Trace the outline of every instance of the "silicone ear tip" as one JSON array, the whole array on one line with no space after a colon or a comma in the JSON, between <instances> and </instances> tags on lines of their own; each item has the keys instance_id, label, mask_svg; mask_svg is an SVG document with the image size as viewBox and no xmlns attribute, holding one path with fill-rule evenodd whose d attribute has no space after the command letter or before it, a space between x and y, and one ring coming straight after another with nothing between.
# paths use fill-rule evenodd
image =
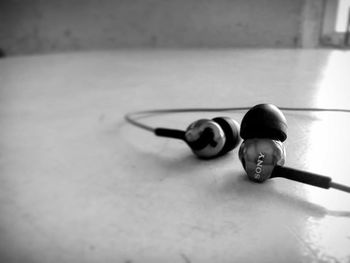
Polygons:
<instances>
[{"instance_id":1,"label":"silicone ear tip","mask_svg":"<svg viewBox=\"0 0 350 263\"><path fill-rule=\"evenodd\" d=\"M287 136L287 122L285 117L281 111L274 105L270 104L259 104L250 109L243 118L241 124L240 136L245 140L255 138L266 138L280 141L282 142L286 140Z\"/></svg>"},{"instance_id":2,"label":"silicone ear tip","mask_svg":"<svg viewBox=\"0 0 350 263\"><path fill-rule=\"evenodd\" d=\"M239 124L235 121L232 119L228 117L218 117L213 119L213 121L217 123L222 129L226 137L226 140L222 150L220 151L219 155L225 154L226 153L232 150L238 145L240 141L239 130Z\"/></svg>"}]
</instances>

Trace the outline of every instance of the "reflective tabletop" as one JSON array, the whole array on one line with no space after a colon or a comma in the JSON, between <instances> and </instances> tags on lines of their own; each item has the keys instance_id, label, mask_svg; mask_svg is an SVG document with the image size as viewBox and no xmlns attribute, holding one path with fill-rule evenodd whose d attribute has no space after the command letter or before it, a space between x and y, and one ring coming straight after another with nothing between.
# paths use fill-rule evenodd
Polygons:
<instances>
[{"instance_id":1,"label":"reflective tabletop","mask_svg":"<svg viewBox=\"0 0 350 263\"><path fill-rule=\"evenodd\" d=\"M248 180L238 157L238 148L219 158L208 161L197 159L183 141L162 138L126 123L123 116L128 112L151 109L205 107L250 107L260 103L271 103L281 107L350 108L350 52L338 50L237 49L136 50L102 51L11 57L0 60L0 262L245 262L350 262L350 194L335 190L327 190L281 178L272 179L260 184ZM302 112L284 111L288 124L288 138L284 144L287 152L286 166L328 176L338 183L350 185L349 161L350 133L350 114L339 112ZM142 120L150 126L184 129L194 120L219 116L228 116L240 123L246 111L229 112L202 112L153 115Z\"/></svg>"}]
</instances>

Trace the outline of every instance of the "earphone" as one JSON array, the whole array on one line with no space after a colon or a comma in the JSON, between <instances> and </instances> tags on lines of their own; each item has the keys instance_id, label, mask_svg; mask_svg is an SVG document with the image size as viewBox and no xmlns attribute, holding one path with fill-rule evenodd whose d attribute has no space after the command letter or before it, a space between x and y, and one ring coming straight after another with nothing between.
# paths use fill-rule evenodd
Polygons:
<instances>
[{"instance_id":1,"label":"earphone","mask_svg":"<svg viewBox=\"0 0 350 263\"><path fill-rule=\"evenodd\" d=\"M125 115L126 121L138 127L152 132L158 136L179 139L184 141L198 158L205 159L211 159L219 157L233 150L243 139L238 152L239 158L248 177L252 181L261 183L271 178L280 177L327 189L332 188L350 193L350 187L345 185L333 182L331 178L324 176L283 166L285 162L286 152L283 143L287 138L287 121L281 110L292 111L322 111L345 112L350 113L350 110L344 109L300 108L277 107L272 104L259 104L251 108L247 107L223 108L205 108L152 110L129 113ZM191 123L185 131L165 128L154 128L144 124L137 120L138 118L152 114L178 113L181 112L198 112L241 111L248 110L242 120L240 125L234 120L228 117L218 117L211 119L201 119Z\"/></svg>"},{"instance_id":2,"label":"earphone","mask_svg":"<svg viewBox=\"0 0 350 263\"><path fill-rule=\"evenodd\" d=\"M196 156L203 159L209 159L221 156L234 149L240 143L239 130L239 124L234 120L228 117L217 117L211 120L207 119L201 119L191 123L185 131L179 131L161 128L155 129L155 134L159 136L181 139L186 142Z\"/></svg>"}]
</instances>

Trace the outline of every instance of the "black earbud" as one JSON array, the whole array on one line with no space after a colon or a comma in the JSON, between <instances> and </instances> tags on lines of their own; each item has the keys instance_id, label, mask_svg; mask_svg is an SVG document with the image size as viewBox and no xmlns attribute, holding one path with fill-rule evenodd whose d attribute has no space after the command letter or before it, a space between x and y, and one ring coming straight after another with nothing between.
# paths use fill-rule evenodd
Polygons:
<instances>
[{"instance_id":1,"label":"black earbud","mask_svg":"<svg viewBox=\"0 0 350 263\"><path fill-rule=\"evenodd\" d=\"M259 104L250 109L243 118L241 124L240 136L244 140L239 149L239 158L250 179L257 182L262 182L271 177L272 171L276 165L284 165L286 155L284 145L281 143L287 139L287 122L282 112L275 106L271 104Z\"/></svg>"},{"instance_id":2,"label":"black earbud","mask_svg":"<svg viewBox=\"0 0 350 263\"><path fill-rule=\"evenodd\" d=\"M239 128L239 124L234 120L228 117L218 117L211 120L207 119L201 119L191 123L185 131L162 128L158 128L153 131L158 136L180 139L186 142L192 150L195 155L202 159L212 159L221 156L234 149L240 143Z\"/></svg>"},{"instance_id":3,"label":"black earbud","mask_svg":"<svg viewBox=\"0 0 350 263\"><path fill-rule=\"evenodd\" d=\"M282 166L285 164L286 151L282 143L287 139L287 124L286 119L281 111L275 106L271 104L259 104L250 109L242 119L241 126L240 135L244 141L242 143L239 150L239 158L250 180L257 182L263 182L270 178L281 177L327 189L332 187L346 192L350 192L350 187L332 182L332 178Z\"/></svg>"}]
</instances>

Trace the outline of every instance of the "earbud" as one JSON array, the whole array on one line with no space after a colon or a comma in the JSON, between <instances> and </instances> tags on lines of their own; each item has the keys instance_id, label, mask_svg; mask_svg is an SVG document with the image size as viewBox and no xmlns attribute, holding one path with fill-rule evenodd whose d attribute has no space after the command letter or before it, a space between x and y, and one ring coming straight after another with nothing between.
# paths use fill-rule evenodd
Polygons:
<instances>
[{"instance_id":1,"label":"earbud","mask_svg":"<svg viewBox=\"0 0 350 263\"><path fill-rule=\"evenodd\" d=\"M284 165L286 153L282 142L286 140L287 136L287 124L286 119L281 111L275 106L271 104L259 104L250 109L242 119L241 126L240 135L244 141L241 145L239 151L239 158L250 180L259 182L263 182L271 176L273 170L276 165Z\"/></svg>"},{"instance_id":2,"label":"earbud","mask_svg":"<svg viewBox=\"0 0 350 263\"><path fill-rule=\"evenodd\" d=\"M240 136L244 140L239 149L239 158L250 180L257 182L263 182L270 178L281 177L292 180L327 189L333 188L350 193L350 187L333 182L331 178L283 166L285 162L286 152L282 143L287 139L287 124L286 119L281 111L276 106L269 104L259 104L250 109L243 118L241 124Z\"/></svg>"},{"instance_id":3,"label":"earbud","mask_svg":"<svg viewBox=\"0 0 350 263\"><path fill-rule=\"evenodd\" d=\"M212 159L221 156L234 149L240 143L239 128L239 124L234 120L228 117L218 117L211 120L207 119L201 119L191 123L185 131L176 130L160 128L155 129L155 134L159 136L181 139L186 142L196 156L202 159Z\"/></svg>"}]
</instances>

